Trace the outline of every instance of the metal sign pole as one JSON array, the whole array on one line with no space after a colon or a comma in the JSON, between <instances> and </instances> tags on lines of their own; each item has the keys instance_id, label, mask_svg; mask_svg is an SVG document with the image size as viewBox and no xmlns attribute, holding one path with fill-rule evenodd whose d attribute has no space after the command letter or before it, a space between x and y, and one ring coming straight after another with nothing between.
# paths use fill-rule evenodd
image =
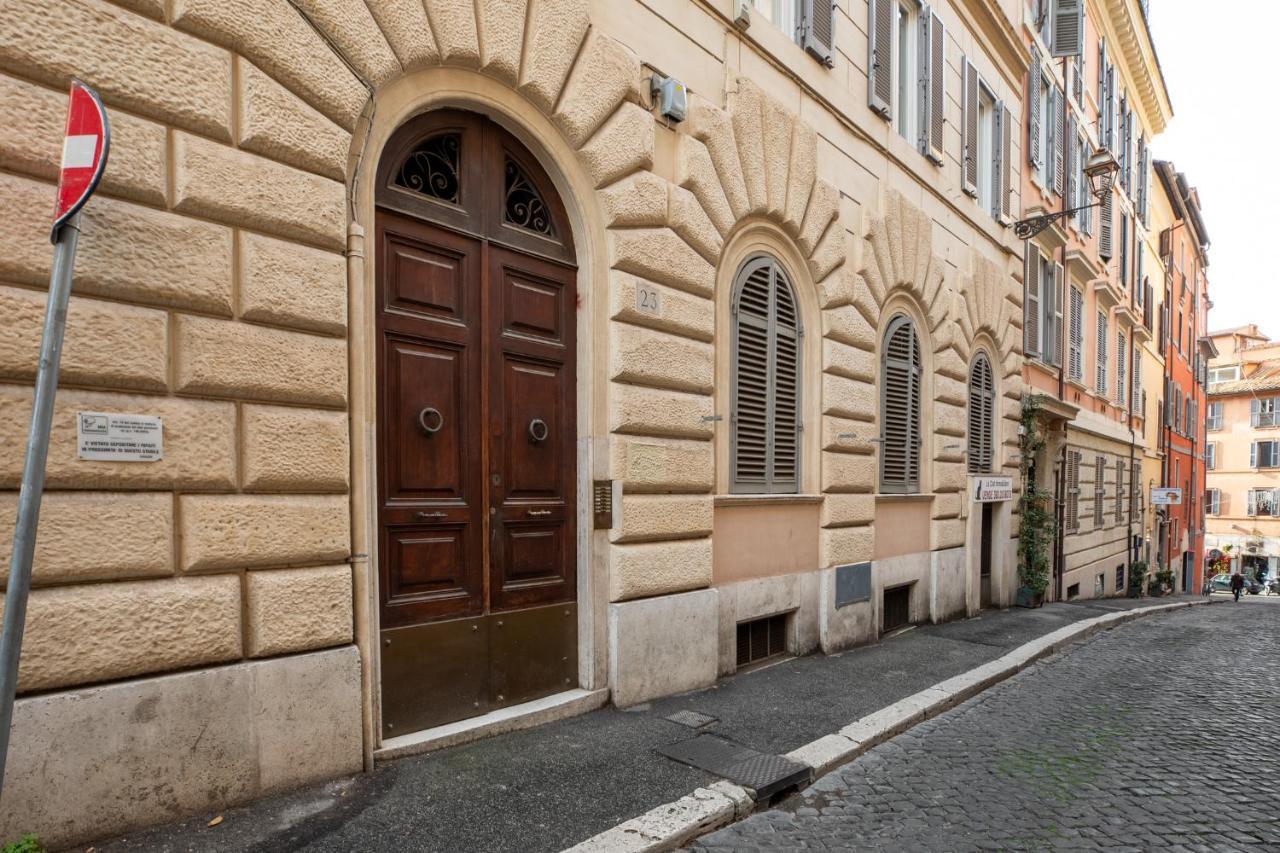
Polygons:
<instances>
[{"instance_id":1,"label":"metal sign pole","mask_svg":"<svg viewBox=\"0 0 1280 853\"><path fill-rule=\"evenodd\" d=\"M34 397L11 556L0 641L0 792L2 790L18 677L18 666L30 585L38 519L45 478L45 470L68 303L72 285L72 272L79 233L80 215L78 211L60 227L55 247L43 334L35 383Z\"/></svg>"}]
</instances>

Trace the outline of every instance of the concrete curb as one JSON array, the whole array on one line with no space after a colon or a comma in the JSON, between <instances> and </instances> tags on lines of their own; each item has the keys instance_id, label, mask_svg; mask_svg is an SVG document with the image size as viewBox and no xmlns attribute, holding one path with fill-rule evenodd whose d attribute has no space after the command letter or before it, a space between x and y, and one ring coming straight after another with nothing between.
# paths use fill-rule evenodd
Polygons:
<instances>
[{"instance_id":1,"label":"concrete curb","mask_svg":"<svg viewBox=\"0 0 1280 853\"><path fill-rule=\"evenodd\" d=\"M1138 618L1213 602L1209 598L1119 611L1073 623L1022 645L991 662L941 682L857 720L833 734L827 735L788 753L787 757L811 766L810 781L860 757L865 752L924 721L945 712L1072 643ZM659 853L676 849L696 838L748 816L757 806L745 789L722 780L623 823L569 848L565 853Z\"/></svg>"}]
</instances>

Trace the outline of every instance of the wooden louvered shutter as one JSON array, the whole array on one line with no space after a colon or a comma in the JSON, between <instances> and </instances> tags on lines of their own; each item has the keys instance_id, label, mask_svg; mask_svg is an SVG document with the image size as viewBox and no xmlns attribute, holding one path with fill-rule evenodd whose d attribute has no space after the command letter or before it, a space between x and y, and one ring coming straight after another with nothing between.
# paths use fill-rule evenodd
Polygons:
<instances>
[{"instance_id":1,"label":"wooden louvered shutter","mask_svg":"<svg viewBox=\"0 0 1280 853\"><path fill-rule=\"evenodd\" d=\"M971 196L977 196L978 164L978 115L979 111L978 98L978 77L977 68L965 57L962 63L963 83L963 141L962 186L963 191Z\"/></svg>"},{"instance_id":2,"label":"wooden louvered shutter","mask_svg":"<svg viewBox=\"0 0 1280 853\"><path fill-rule=\"evenodd\" d=\"M1094 525L1099 526L1103 525L1105 488L1105 459L1101 456L1097 456L1095 460L1093 509L1094 513Z\"/></svg>"},{"instance_id":3,"label":"wooden louvered shutter","mask_svg":"<svg viewBox=\"0 0 1280 853\"><path fill-rule=\"evenodd\" d=\"M881 491L887 493L913 493L919 491L920 405L921 382L920 351L913 324L907 317L899 315L891 320L885 336L881 376L880 463Z\"/></svg>"},{"instance_id":4,"label":"wooden louvered shutter","mask_svg":"<svg viewBox=\"0 0 1280 853\"><path fill-rule=\"evenodd\" d=\"M1133 363L1131 368L1132 372L1132 384L1130 406L1131 412L1146 417L1141 405L1142 383L1142 363L1141 350L1135 348Z\"/></svg>"},{"instance_id":5,"label":"wooden louvered shutter","mask_svg":"<svg viewBox=\"0 0 1280 853\"><path fill-rule=\"evenodd\" d=\"M1116 478L1116 486L1114 512L1115 522L1123 522L1124 490L1124 483L1125 473L1123 460L1117 459L1115 464Z\"/></svg>"},{"instance_id":6,"label":"wooden louvered shutter","mask_svg":"<svg viewBox=\"0 0 1280 853\"><path fill-rule=\"evenodd\" d=\"M1062 265L1055 263L1053 267L1054 279L1049 285L1052 289L1051 305L1053 310L1052 318L1046 318L1046 326L1052 326L1052 339L1046 334L1046 350L1052 342L1052 352L1054 356L1053 364L1060 366L1064 363L1065 346L1064 303L1065 297L1065 271ZM1048 297L1045 304L1050 304Z\"/></svg>"},{"instance_id":7,"label":"wooden louvered shutter","mask_svg":"<svg viewBox=\"0 0 1280 853\"><path fill-rule=\"evenodd\" d=\"M1084 40L1084 0L1053 0L1053 24L1052 53L1053 57L1081 56L1083 52Z\"/></svg>"},{"instance_id":8,"label":"wooden louvered shutter","mask_svg":"<svg viewBox=\"0 0 1280 853\"><path fill-rule=\"evenodd\" d=\"M1054 173L1052 185L1055 193L1060 197L1065 196L1065 163L1066 101L1064 93L1055 86L1053 90L1054 96L1054 108L1053 125L1055 129L1053 151Z\"/></svg>"},{"instance_id":9,"label":"wooden louvered shutter","mask_svg":"<svg viewBox=\"0 0 1280 853\"><path fill-rule=\"evenodd\" d=\"M1003 156L1001 167L1001 193L998 207L1004 224L1010 224L1013 220L1013 205L1012 201L1014 188L1012 171L1013 159L1013 136L1015 125L1013 111L1004 105L1003 112L1003 144L1002 148Z\"/></svg>"},{"instance_id":10,"label":"wooden louvered shutter","mask_svg":"<svg viewBox=\"0 0 1280 853\"><path fill-rule=\"evenodd\" d=\"M1066 527L1069 532L1076 532L1079 528L1079 473L1081 454L1077 451L1068 451L1066 455L1066 469L1065 475L1066 483Z\"/></svg>"},{"instance_id":11,"label":"wooden louvered shutter","mask_svg":"<svg viewBox=\"0 0 1280 853\"><path fill-rule=\"evenodd\" d=\"M1141 194L1140 211L1143 224L1149 227L1150 192L1151 150L1144 145L1141 157L1141 167L1140 190Z\"/></svg>"},{"instance_id":12,"label":"wooden louvered shutter","mask_svg":"<svg viewBox=\"0 0 1280 853\"><path fill-rule=\"evenodd\" d=\"M802 428L800 415L801 373L801 329L798 304L792 287L776 263L773 267L773 290L774 302L771 334L773 376L771 384L772 404L770 472L769 491L773 493L796 493L799 488L800 441Z\"/></svg>"},{"instance_id":13,"label":"wooden louvered shutter","mask_svg":"<svg viewBox=\"0 0 1280 853\"><path fill-rule=\"evenodd\" d=\"M927 16L929 37L928 41L929 73L925 78L929 86L928 108L925 124L927 128L927 142L924 153L933 163L942 164L944 159L945 91L946 68L945 61L945 31L943 23L936 12L930 11Z\"/></svg>"},{"instance_id":14,"label":"wooden louvered shutter","mask_svg":"<svg viewBox=\"0 0 1280 853\"><path fill-rule=\"evenodd\" d=\"M1100 310L1097 314L1096 341L1097 348L1096 355L1095 387L1099 394L1105 396L1107 387L1107 372L1108 340L1107 331L1108 323L1106 314Z\"/></svg>"},{"instance_id":15,"label":"wooden louvered shutter","mask_svg":"<svg viewBox=\"0 0 1280 853\"><path fill-rule=\"evenodd\" d=\"M1098 251L1101 258L1109 261L1113 255L1112 235L1113 225L1113 192L1109 191L1104 195L1100 208L1100 231Z\"/></svg>"},{"instance_id":16,"label":"wooden louvered shutter","mask_svg":"<svg viewBox=\"0 0 1280 853\"><path fill-rule=\"evenodd\" d=\"M892 118L893 92L893 35L896 0L868 0L869 19L868 24L869 49L868 100L869 107L887 119Z\"/></svg>"},{"instance_id":17,"label":"wooden louvered shutter","mask_svg":"<svg viewBox=\"0 0 1280 853\"><path fill-rule=\"evenodd\" d=\"M1026 147L1029 163L1038 168L1041 163L1042 154L1040 144L1042 116L1040 106L1040 93L1042 86L1042 73L1040 69L1040 56L1037 48L1032 45L1030 71L1028 78L1028 88L1027 97L1029 118L1028 123L1028 134Z\"/></svg>"},{"instance_id":18,"label":"wooden louvered shutter","mask_svg":"<svg viewBox=\"0 0 1280 853\"><path fill-rule=\"evenodd\" d=\"M1103 107L1105 103L1106 85L1107 51L1105 37L1099 37L1098 48L1098 70L1097 104L1100 113L1099 118L1099 138L1100 144L1105 131L1105 114Z\"/></svg>"},{"instance_id":19,"label":"wooden louvered shutter","mask_svg":"<svg viewBox=\"0 0 1280 853\"><path fill-rule=\"evenodd\" d=\"M1063 181L1064 189L1063 197L1065 209L1076 207L1076 172L1077 166L1076 137L1073 125L1065 140L1064 169Z\"/></svg>"},{"instance_id":20,"label":"wooden louvered shutter","mask_svg":"<svg viewBox=\"0 0 1280 853\"><path fill-rule=\"evenodd\" d=\"M1114 398L1117 406L1123 407L1126 401L1127 347L1126 335L1122 332L1117 330L1117 349L1116 376L1117 380Z\"/></svg>"},{"instance_id":21,"label":"wooden louvered shutter","mask_svg":"<svg viewBox=\"0 0 1280 853\"><path fill-rule=\"evenodd\" d=\"M986 473L991 471L993 456L994 410L994 380L991 365L985 354L979 353L971 367L969 385L968 433L967 448L967 468L970 473Z\"/></svg>"},{"instance_id":22,"label":"wooden louvered shutter","mask_svg":"<svg viewBox=\"0 0 1280 853\"><path fill-rule=\"evenodd\" d=\"M795 294L784 273L772 258L762 257L750 261L739 274L733 306L734 337L733 341L732 460L731 491L750 493L782 493L799 491L801 343L802 333Z\"/></svg>"},{"instance_id":23,"label":"wooden louvered shutter","mask_svg":"<svg viewBox=\"0 0 1280 853\"><path fill-rule=\"evenodd\" d=\"M1113 152L1115 151L1115 66L1109 65L1107 69L1106 80L1106 94L1104 106L1105 126L1105 138L1104 147Z\"/></svg>"},{"instance_id":24,"label":"wooden louvered shutter","mask_svg":"<svg viewBox=\"0 0 1280 853\"><path fill-rule=\"evenodd\" d=\"M1040 256L1039 251L1029 242L1024 243L1025 258L1024 281L1025 285L1024 306L1024 354L1028 357L1040 359L1041 353L1041 342L1040 325L1041 319Z\"/></svg>"},{"instance_id":25,"label":"wooden louvered shutter","mask_svg":"<svg viewBox=\"0 0 1280 853\"><path fill-rule=\"evenodd\" d=\"M1067 363L1068 377L1078 382L1082 381L1083 369L1082 365L1083 355L1082 349L1083 337L1083 314L1084 300L1082 292L1073 285L1070 289L1070 301L1068 319L1069 326L1068 333L1068 359Z\"/></svg>"},{"instance_id":26,"label":"wooden louvered shutter","mask_svg":"<svg viewBox=\"0 0 1280 853\"><path fill-rule=\"evenodd\" d=\"M1247 515L1251 517L1257 515L1257 491L1253 489L1249 489L1247 492Z\"/></svg>"},{"instance_id":27,"label":"wooden louvered shutter","mask_svg":"<svg viewBox=\"0 0 1280 853\"><path fill-rule=\"evenodd\" d=\"M835 11L833 0L803 0L801 43L804 49L828 67L833 66L834 27Z\"/></svg>"}]
</instances>

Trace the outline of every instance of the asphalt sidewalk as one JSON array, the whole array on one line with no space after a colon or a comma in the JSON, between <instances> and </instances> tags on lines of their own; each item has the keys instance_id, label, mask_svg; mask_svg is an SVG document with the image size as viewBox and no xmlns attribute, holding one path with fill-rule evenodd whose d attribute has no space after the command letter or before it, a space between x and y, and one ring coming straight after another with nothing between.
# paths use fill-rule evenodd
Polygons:
<instances>
[{"instance_id":1,"label":"asphalt sidewalk","mask_svg":"<svg viewBox=\"0 0 1280 853\"><path fill-rule=\"evenodd\" d=\"M766 754L785 754L931 686L995 660L1015 648L1071 624L1114 612L1180 601L1204 601L1199 595L1154 599L1114 599L1049 605L1033 610L988 611L976 618L915 627L881 642L832 656L814 655L782 662L723 680L710 688L659 700L623 711L611 707L549 725L384 764L371 773L225 810L220 825L207 827L213 813L96 845L96 851L353 851L557 851L720 780L717 776L667 758L656 750L706 731ZM684 711L714 719L698 730L667 718Z\"/></svg>"}]
</instances>

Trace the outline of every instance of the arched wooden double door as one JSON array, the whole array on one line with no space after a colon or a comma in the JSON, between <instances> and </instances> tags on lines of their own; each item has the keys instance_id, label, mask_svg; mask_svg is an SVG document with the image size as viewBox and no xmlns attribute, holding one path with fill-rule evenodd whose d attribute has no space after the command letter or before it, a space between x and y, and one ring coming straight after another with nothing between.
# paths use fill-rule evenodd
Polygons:
<instances>
[{"instance_id":1,"label":"arched wooden double door","mask_svg":"<svg viewBox=\"0 0 1280 853\"><path fill-rule=\"evenodd\" d=\"M575 256L565 211L545 174L523 146L501 127L474 113L439 110L413 119L394 134L378 163L376 196L378 496L381 668L383 735L389 738L573 688L577 683L575 548Z\"/></svg>"}]
</instances>

